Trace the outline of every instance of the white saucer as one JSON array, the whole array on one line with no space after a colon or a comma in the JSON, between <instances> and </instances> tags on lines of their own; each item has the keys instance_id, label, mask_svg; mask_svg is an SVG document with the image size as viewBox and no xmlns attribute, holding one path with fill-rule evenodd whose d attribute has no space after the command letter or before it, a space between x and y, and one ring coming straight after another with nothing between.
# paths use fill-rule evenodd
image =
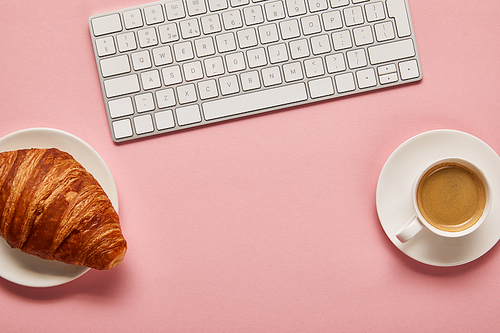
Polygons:
<instances>
[{"instance_id":1,"label":"white saucer","mask_svg":"<svg viewBox=\"0 0 500 333\"><path fill-rule=\"evenodd\" d=\"M481 140L469 134L453 130L436 130L420 134L406 141L392 153L386 162L381 172L378 182L376 196L376 203L379 219L385 232L394 245L407 255L412 258L423 263L435 266L454 266L467 263L478 258L490 250L500 238L500 158L494 150ZM459 157L470 160L482 169L491 184L493 202L491 210L487 220L474 233L460 238L450 239L438 236L424 228L419 234L405 244L400 243L395 235L402 225L410 218L413 213L410 195L411 186L419 171L435 160L447 157Z\"/></svg>"},{"instance_id":2,"label":"white saucer","mask_svg":"<svg viewBox=\"0 0 500 333\"><path fill-rule=\"evenodd\" d=\"M104 161L92 147L74 135L58 130L46 128L33 128L12 133L0 139L0 152L20 149L35 148L56 148L69 153L91 173L100 184L110 199L116 211L118 212L118 197L115 183L110 171ZM80 266L66 264L58 261L46 260L24 253L17 249L12 249L4 239L0 237L0 276L7 280L21 285L33 287L47 287L61 285L79 277L89 270L89 268Z\"/></svg>"}]
</instances>

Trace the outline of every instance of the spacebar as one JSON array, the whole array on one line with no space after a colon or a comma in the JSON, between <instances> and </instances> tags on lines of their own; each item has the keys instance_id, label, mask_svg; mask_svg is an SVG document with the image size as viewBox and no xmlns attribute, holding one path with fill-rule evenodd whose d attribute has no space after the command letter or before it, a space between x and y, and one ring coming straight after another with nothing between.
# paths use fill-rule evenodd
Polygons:
<instances>
[{"instance_id":1,"label":"spacebar","mask_svg":"<svg viewBox=\"0 0 500 333\"><path fill-rule=\"evenodd\" d=\"M281 106L292 103L307 100L307 95L304 83L298 83L291 85L278 87L241 95L206 102L202 104L203 112L206 120L208 120L235 115L243 113Z\"/></svg>"}]
</instances>

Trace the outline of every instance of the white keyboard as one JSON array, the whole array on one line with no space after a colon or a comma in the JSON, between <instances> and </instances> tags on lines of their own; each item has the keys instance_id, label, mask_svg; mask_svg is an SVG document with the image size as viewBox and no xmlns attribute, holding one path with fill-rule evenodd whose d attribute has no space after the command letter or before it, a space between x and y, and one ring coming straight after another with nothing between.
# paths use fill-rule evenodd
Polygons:
<instances>
[{"instance_id":1,"label":"white keyboard","mask_svg":"<svg viewBox=\"0 0 500 333\"><path fill-rule=\"evenodd\" d=\"M194 127L246 116L416 81L423 78L407 0L166 0L89 17L89 23L94 51L112 138L115 143Z\"/></svg>"}]
</instances>

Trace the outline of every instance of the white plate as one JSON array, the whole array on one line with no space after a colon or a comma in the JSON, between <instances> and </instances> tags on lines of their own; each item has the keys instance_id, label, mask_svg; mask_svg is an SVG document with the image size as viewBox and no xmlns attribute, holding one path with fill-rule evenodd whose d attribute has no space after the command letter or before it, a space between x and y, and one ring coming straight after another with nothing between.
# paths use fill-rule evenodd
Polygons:
<instances>
[{"instance_id":1,"label":"white plate","mask_svg":"<svg viewBox=\"0 0 500 333\"><path fill-rule=\"evenodd\" d=\"M118 197L115 183L111 173L104 161L92 147L74 135L58 130L46 128L33 128L12 133L0 139L0 152L20 149L35 148L56 148L69 153L93 175L105 191L117 212L118 212ZM4 239L0 237L0 276L10 281L21 285L33 287L47 287L60 285L76 279L89 270L89 268L75 265L71 265L52 260L45 260L32 255L26 254L17 249L12 249Z\"/></svg>"},{"instance_id":2,"label":"white plate","mask_svg":"<svg viewBox=\"0 0 500 333\"><path fill-rule=\"evenodd\" d=\"M411 258L424 263L435 266L454 266L464 264L474 260L486 253L496 244L500 237L500 158L494 150L481 140L469 134L453 130L436 130L420 134L406 141L392 153L386 162L381 172L378 182L376 196L376 203L379 219L385 232L394 245ZM410 189L415 178L422 169L435 160L448 157L460 157L470 160L483 170L491 185L493 202L491 211L486 221L474 233L460 238L450 239L438 236L424 228L419 234L405 244L400 243L395 236L400 227L410 218L413 213L410 195Z\"/></svg>"}]
</instances>

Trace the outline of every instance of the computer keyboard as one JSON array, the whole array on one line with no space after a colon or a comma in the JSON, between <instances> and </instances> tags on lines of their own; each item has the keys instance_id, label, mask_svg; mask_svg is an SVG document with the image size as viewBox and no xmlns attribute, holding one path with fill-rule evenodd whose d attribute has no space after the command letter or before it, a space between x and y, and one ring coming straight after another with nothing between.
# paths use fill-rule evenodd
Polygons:
<instances>
[{"instance_id":1,"label":"computer keyboard","mask_svg":"<svg viewBox=\"0 0 500 333\"><path fill-rule=\"evenodd\" d=\"M112 139L116 142L126 141L280 109L417 81L422 78L421 66L407 0L166 0L97 15L89 17L89 26Z\"/></svg>"}]
</instances>

